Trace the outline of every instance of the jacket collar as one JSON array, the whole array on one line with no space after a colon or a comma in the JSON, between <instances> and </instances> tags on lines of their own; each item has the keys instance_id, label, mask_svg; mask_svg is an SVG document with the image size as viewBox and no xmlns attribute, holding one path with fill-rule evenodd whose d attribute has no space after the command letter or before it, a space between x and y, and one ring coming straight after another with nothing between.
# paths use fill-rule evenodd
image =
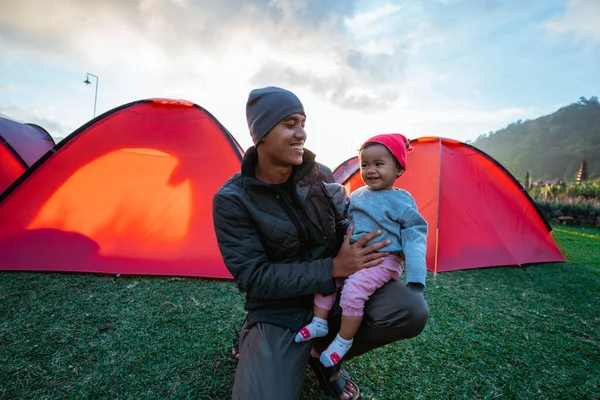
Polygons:
<instances>
[{"instance_id":1,"label":"jacket collar","mask_svg":"<svg viewBox=\"0 0 600 400\"><path fill-rule=\"evenodd\" d=\"M258 162L258 153L255 147L251 146L245 153L242 161L241 170L242 176L246 178L255 178L255 168ZM296 179L302 176L315 165L315 154L304 148L303 161L301 165L293 167L292 174L293 179Z\"/></svg>"}]
</instances>

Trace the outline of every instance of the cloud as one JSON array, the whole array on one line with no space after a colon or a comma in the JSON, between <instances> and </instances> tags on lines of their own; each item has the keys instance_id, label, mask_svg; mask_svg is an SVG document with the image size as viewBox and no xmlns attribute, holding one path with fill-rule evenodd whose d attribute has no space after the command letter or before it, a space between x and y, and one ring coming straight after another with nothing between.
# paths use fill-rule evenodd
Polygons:
<instances>
[{"instance_id":1,"label":"cloud","mask_svg":"<svg viewBox=\"0 0 600 400\"><path fill-rule=\"evenodd\" d=\"M5 85L0 85L0 91L11 91L15 89L15 86L11 84L7 84Z\"/></svg>"},{"instance_id":2,"label":"cloud","mask_svg":"<svg viewBox=\"0 0 600 400\"><path fill-rule=\"evenodd\" d=\"M393 76L386 79L386 74L393 74L393 70L398 70L398 76L402 73L402 69L392 61L393 55L380 54L371 58L357 52L349 52L347 56L348 60L345 64L340 65L328 74L305 68L295 68L291 66L281 64L275 60L271 60L260 68L255 75L251 77L251 83L257 86L263 86L275 84L288 87L306 87L323 99L344 109L368 111L382 111L388 109L398 98L400 94L399 84L390 84L397 76ZM377 63L378 59L382 61Z\"/></svg>"},{"instance_id":3,"label":"cloud","mask_svg":"<svg viewBox=\"0 0 600 400\"><path fill-rule=\"evenodd\" d=\"M373 13L356 14L355 0L322 1L318 0L223 0L216 2L209 0L116 0L96 1L58 0L43 3L33 0L5 0L0 21L0 55L10 58L34 55L40 59L76 69L86 66L95 70L110 69L113 76L119 73L141 75L146 82L173 82L184 76L189 81L199 82L205 87L216 81L210 74L223 75L237 70L254 84L274 84L301 86L308 88L323 99L332 102L341 108L356 109L384 109L390 107L399 96L408 59L407 44L402 37L391 39L388 31L366 38L355 35L349 25L376 26L398 11L398 7L384 7Z\"/></svg>"},{"instance_id":4,"label":"cloud","mask_svg":"<svg viewBox=\"0 0 600 400\"><path fill-rule=\"evenodd\" d=\"M393 16L403 9L403 6L388 4L377 8L357 14L345 19L344 23L348 28L352 32L365 34L367 32L371 33L374 29L376 30L381 29L382 25L380 25L381 20Z\"/></svg>"},{"instance_id":5,"label":"cloud","mask_svg":"<svg viewBox=\"0 0 600 400\"><path fill-rule=\"evenodd\" d=\"M343 109L369 111L386 111L400 98L404 81L410 45L407 37L400 35L394 36L389 33L390 17L401 8L384 6L372 12L344 15L332 19L330 24L321 24L316 30L298 35L289 42L302 57L269 57L250 79L251 83L259 86L276 84L294 87L306 87L322 99ZM367 28L370 24L372 34L366 36L359 33L357 26ZM389 28L377 31L383 24Z\"/></svg>"},{"instance_id":6,"label":"cloud","mask_svg":"<svg viewBox=\"0 0 600 400\"><path fill-rule=\"evenodd\" d=\"M91 0L84 2L76 0L55 0L51 2L40 2L36 0L3 0L3 12L0 16L0 31L5 40L22 45L40 53L54 54L58 51L79 51L102 39L118 47L132 44L133 37L143 36L146 41L154 44L170 55L195 49L218 51L240 37L239 33L251 33L251 38L273 45L278 43L286 45L321 26L342 25L341 16L352 11L354 0L324 2L317 0L221 0L217 2L209 0ZM135 52L135 46L129 50Z\"/></svg>"},{"instance_id":7,"label":"cloud","mask_svg":"<svg viewBox=\"0 0 600 400\"><path fill-rule=\"evenodd\" d=\"M71 133L73 128L64 124L58 120L54 113L54 110L43 107L26 108L14 103L10 103L5 106L0 106L0 116L6 118L14 120L23 123L33 123L38 125L45 129L49 134L55 138L60 137L64 137Z\"/></svg>"},{"instance_id":8,"label":"cloud","mask_svg":"<svg viewBox=\"0 0 600 400\"><path fill-rule=\"evenodd\" d=\"M599 19L600 13L600 2L596 0L570 0L565 11L547 21L544 25L549 31L556 33L570 33L574 34L576 38L584 40L591 40L600 44L600 23Z\"/></svg>"}]
</instances>

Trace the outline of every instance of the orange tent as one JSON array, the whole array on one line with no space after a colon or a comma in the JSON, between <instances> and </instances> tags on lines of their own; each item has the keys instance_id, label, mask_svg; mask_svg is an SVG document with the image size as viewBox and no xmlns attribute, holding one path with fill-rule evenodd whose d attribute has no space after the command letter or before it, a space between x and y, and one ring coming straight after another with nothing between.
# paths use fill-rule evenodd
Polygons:
<instances>
[{"instance_id":1,"label":"orange tent","mask_svg":"<svg viewBox=\"0 0 600 400\"><path fill-rule=\"evenodd\" d=\"M28 167L32 165L54 146L54 141L47 131L37 125L31 124L24 124L5 118L0 117L0 194L5 190L23 174Z\"/></svg>"},{"instance_id":2,"label":"orange tent","mask_svg":"<svg viewBox=\"0 0 600 400\"><path fill-rule=\"evenodd\" d=\"M509 172L489 156L472 146L453 140L435 137L425 137L410 141L415 150L408 153L407 170L396 182L396 186L408 190L415 199L421 213L429 224L427 259L428 271L439 272L497 266L519 265L533 263L565 261L551 236L551 229L527 193ZM336 181L345 185L349 193L364 185L360 177L358 161L356 156L340 165L335 171Z\"/></svg>"},{"instance_id":3,"label":"orange tent","mask_svg":"<svg viewBox=\"0 0 600 400\"><path fill-rule=\"evenodd\" d=\"M131 274L173 275L230 278L220 256L213 229L212 212L212 196L230 176L239 171L243 152L229 132L206 110L190 102L164 99L138 101L124 105L102 115L80 128L58 144L55 151L26 171L19 185L14 185L0 196L0 270L68 271Z\"/></svg>"}]
</instances>

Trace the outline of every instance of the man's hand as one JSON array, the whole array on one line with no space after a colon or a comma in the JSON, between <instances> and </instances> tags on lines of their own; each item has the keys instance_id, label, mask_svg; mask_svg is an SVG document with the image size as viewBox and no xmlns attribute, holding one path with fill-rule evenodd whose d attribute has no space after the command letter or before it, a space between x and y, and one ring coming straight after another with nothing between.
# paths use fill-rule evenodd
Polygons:
<instances>
[{"instance_id":1,"label":"man's hand","mask_svg":"<svg viewBox=\"0 0 600 400\"><path fill-rule=\"evenodd\" d=\"M354 273L364 268L372 267L380 264L385 256L390 254L376 251L388 245L392 242L388 240L372 244L366 247L364 247L370 240L381 234L380 230L374 231L362 236L359 240L354 243L350 244L350 238L353 232L353 226L351 226L346 235L346 237L337 255L333 260L333 265L332 272L333 278L345 278Z\"/></svg>"}]
</instances>

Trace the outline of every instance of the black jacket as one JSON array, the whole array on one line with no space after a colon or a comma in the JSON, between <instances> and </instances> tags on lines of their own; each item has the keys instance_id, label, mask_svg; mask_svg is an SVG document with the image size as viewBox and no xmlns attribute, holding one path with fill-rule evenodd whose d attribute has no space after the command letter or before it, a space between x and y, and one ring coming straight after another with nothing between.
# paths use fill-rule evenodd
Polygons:
<instances>
[{"instance_id":1,"label":"black jacket","mask_svg":"<svg viewBox=\"0 0 600 400\"><path fill-rule=\"evenodd\" d=\"M249 323L267 322L285 326L295 330L300 329L311 316L314 293L330 294L336 289L332 274L332 258L336 255L346 230L347 220L336 213L322 182L334 182L333 175L328 168L316 162L314 154L305 149L302 165L294 167L291 177L295 196L291 197L278 186L265 183L255 178L255 167L258 160L257 150L253 146L245 154L240 173L235 174L220 189L213 198L213 216L217 241L226 266L236 281L241 291L245 292Z\"/></svg>"}]
</instances>

